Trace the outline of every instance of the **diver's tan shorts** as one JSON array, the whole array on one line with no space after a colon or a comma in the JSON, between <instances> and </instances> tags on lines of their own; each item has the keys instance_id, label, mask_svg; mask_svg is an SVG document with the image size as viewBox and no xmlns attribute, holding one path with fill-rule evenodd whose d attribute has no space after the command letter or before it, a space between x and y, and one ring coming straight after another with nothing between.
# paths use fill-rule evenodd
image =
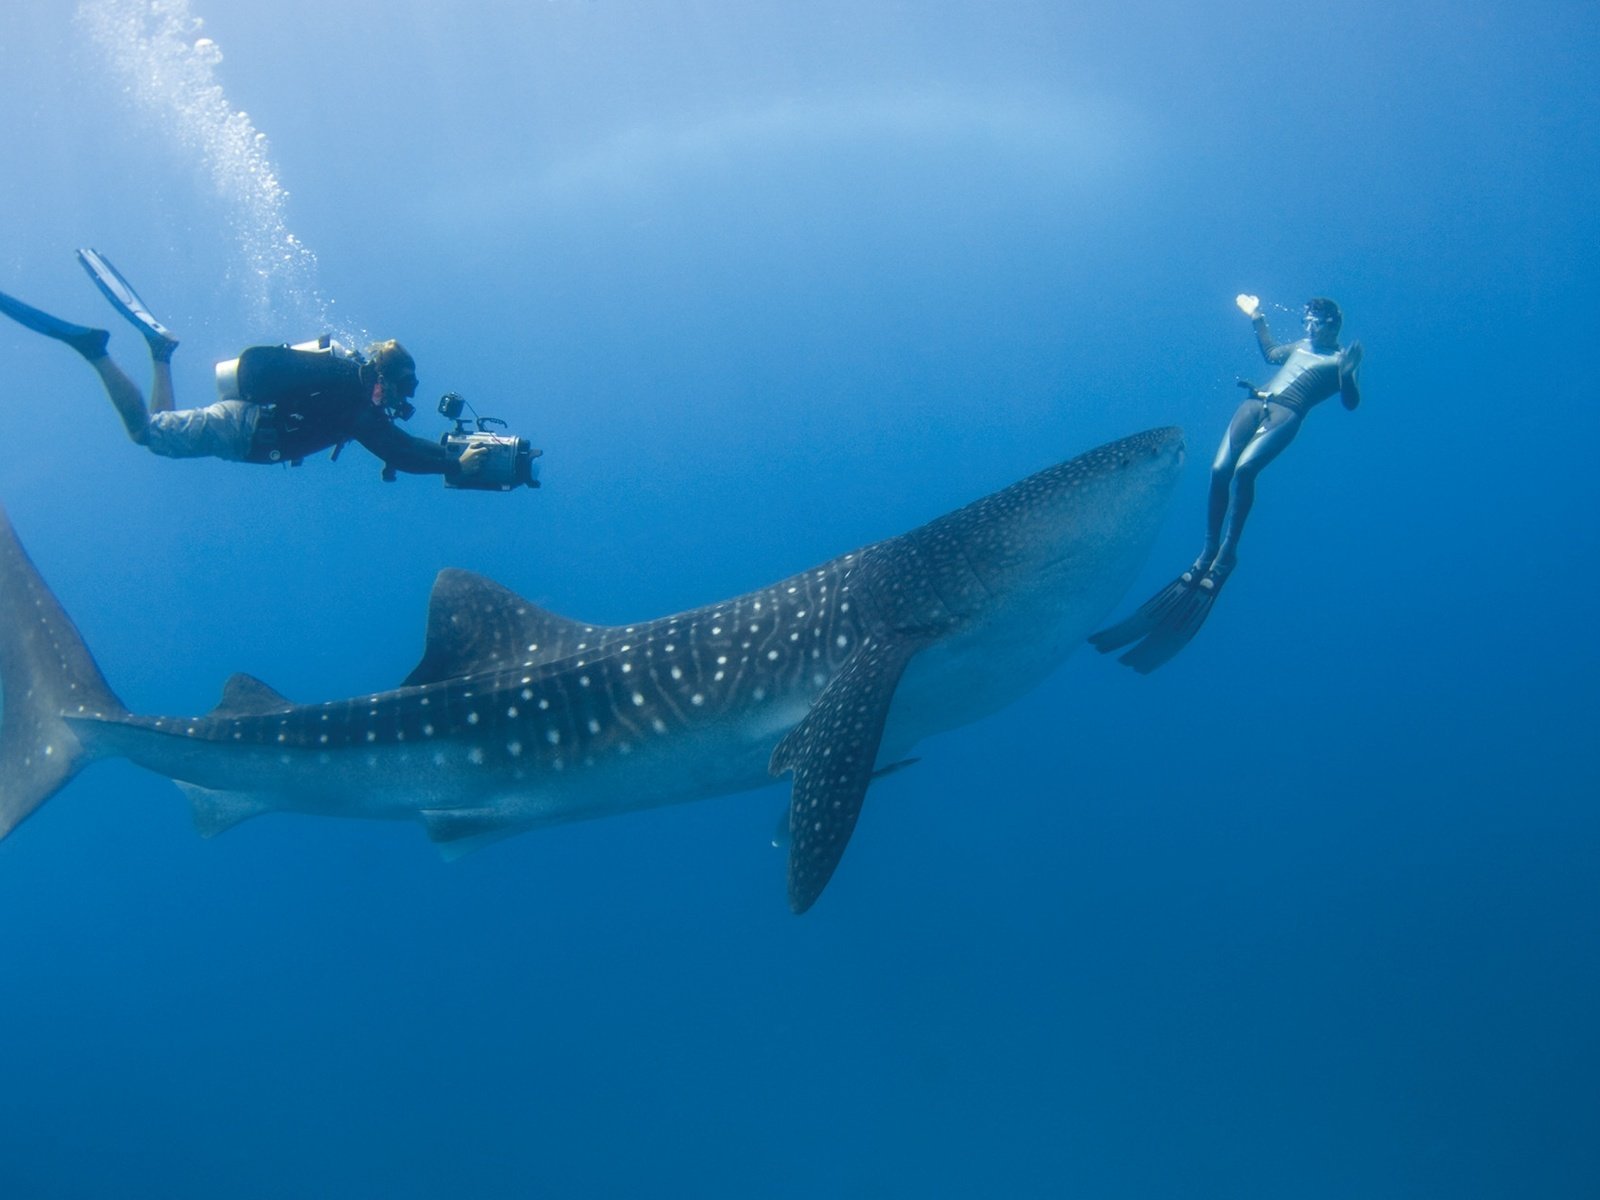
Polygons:
<instances>
[{"instance_id":1,"label":"diver's tan shorts","mask_svg":"<svg viewBox=\"0 0 1600 1200\"><path fill-rule=\"evenodd\" d=\"M248 457L261 411L258 405L236 400L223 400L201 408L167 411L150 415L143 443L152 453L171 458L214 457L231 460L242 460Z\"/></svg>"}]
</instances>

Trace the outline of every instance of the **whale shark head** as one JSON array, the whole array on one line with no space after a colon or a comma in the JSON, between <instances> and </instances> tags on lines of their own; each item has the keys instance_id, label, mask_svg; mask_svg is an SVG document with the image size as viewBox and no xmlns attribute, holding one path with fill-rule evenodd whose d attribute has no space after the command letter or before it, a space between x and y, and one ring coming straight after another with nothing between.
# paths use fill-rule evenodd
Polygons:
<instances>
[{"instance_id":1,"label":"whale shark head","mask_svg":"<svg viewBox=\"0 0 1600 1200\"><path fill-rule=\"evenodd\" d=\"M1185 459L1182 431L1165 427L1121 439L1040 472L887 543L895 577L896 627L914 633L939 623L946 627L911 663L885 741L895 755L927 732L953 728L1002 708L1033 688L1079 646L1128 589L1153 544Z\"/></svg>"},{"instance_id":2,"label":"whale shark head","mask_svg":"<svg viewBox=\"0 0 1600 1200\"><path fill-rule=\"evenodd\" d=\"M1044 592L1060 596L1059 581L1070 576L1079 595L1091 591L1109 607L1129 583L1158 528L1185 457L1182 431L1164 427L1119 440L1046 470L951 513L914 532L934 558L954 551L986 590L986 605ZM1085 580L1099 585L1085 590Z\"/></svg>"}]
</instances>

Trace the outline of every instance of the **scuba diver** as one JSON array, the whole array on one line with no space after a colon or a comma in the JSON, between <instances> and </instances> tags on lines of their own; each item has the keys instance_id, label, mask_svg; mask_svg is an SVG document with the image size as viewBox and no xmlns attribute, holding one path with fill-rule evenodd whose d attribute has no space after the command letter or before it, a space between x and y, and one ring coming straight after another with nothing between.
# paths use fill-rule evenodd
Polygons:
<instances>
[{"instance_id":1,"label":"scuba diver","mask_svg":"<svg viewBox=\"0 0 1600 1200\"><path fill-rule=\"evenodd\" d=\"M479 432L469 434L458 418L456 433L436 442L407 434L396 425L416 412L411 402L418 385L414 359L397 340L378 342L359 355L328 338L290 346L255 346L217 367L218 401L204 407L176 410L170 362L179 340L157 320L109 259L92 249L80 249L77 258L109 302L140 331L149 346L153 365L150 404L108 353L109 331L65 322L0 292L0 311L30 329L71 346L96 370L131 439L158 455L175 458L212 457L242 462L298 464L307 456L332 447L335 459L346 442L356 441L384 463L384 479L393 479L395 472L443 475L447 486L502 491L521 484L537 487L531 460L540 454L521 439L484 433L488 419L478 419ZM458 416L462 399L452 395L455 411Z\"/></svg>"},{"instance_id":2,"label":"scuba diver","mask_svg":"<svg viewBox=\"0 0 1600 1200\"><path fill-rule=\"evenodd\" d=\"M1191 567L1156 594L1125 621L1092 635L1089 640L1104 654L1138 642L1118 660L1142 673L1149 673L1178 653L1196 635L1237 561L1238 543L1254 501L1256 476L1294 440L1308 411L1337 394L1346 409L1354 410L1360 402L1358 374L1364 350L1358 341L1342 349L1337 342L1343 316L1334 300L1318 296L1306 302L1303 321L1306 337L1287 345L1274 342L1256 296L1239 295L1235 302L1251 320L1264 360L1279 369L1262 391L1242 379L1237 382L1249 394L1235 413L1217 451L1211 473L1206 537L1202 551Z\"/></svg>"}]
</instances>

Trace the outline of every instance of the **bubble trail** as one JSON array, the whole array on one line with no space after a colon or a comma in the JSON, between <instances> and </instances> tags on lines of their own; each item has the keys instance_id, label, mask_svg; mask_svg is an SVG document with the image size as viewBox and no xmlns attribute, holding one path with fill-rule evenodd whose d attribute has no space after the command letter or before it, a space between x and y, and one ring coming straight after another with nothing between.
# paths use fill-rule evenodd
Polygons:
<instances>
[{"instance_id":1,"label":"bubble trail","mask_svg":"<svg viewBox=\"0 0 1600 1200\"><path fill-rule=\"evenodd\" d=\"M359 335L334 329L329 305L317 286L317 256L287 227L286 212L289 194L280 181L265 135L255 128L248 114L232 107L216 74L223 55L215 41L203 35L204 20L192 14L188 0L83 0L76 17L122 89L146 118L177 142L207 178L223 203L240 258L239 283L256 323L266 328L291 327L340 333L341 340L354 341Z\"/></svg>"}]
</instances>

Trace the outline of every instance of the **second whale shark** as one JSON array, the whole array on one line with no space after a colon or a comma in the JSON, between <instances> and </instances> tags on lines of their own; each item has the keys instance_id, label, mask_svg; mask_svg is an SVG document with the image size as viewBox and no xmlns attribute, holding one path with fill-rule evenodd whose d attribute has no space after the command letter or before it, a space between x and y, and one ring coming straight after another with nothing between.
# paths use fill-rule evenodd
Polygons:
<instances>
[{"instance_id":1,"label":"second whale shark","mask_svg":"<svg viewBox=\"0 0 1600 1200\"><path fill-rule=\"evenodd\" d=\"M422 661L395 690L318 704L296 705L252 676L235 675L212 713L192 718L132 715L112 692L70 620L0 514L0 833L4 837L91 761L119 755L173 779L190 798L199 830L210 835L266 811L419 820L437 842L461 849L535 827L752 789L790 773L788 899L795 913L811 907L839 864L873 777L893 768L919 739L999 711L1050 674L1121 597L1148 554L1184 458L1181 430L1166 427L1112 442L1024 479L903 535L863 547L764 588L686 612L623 627L586 624L550 613L478 574L446 569L434 583Z\"/></svg>"}]
</instances>

